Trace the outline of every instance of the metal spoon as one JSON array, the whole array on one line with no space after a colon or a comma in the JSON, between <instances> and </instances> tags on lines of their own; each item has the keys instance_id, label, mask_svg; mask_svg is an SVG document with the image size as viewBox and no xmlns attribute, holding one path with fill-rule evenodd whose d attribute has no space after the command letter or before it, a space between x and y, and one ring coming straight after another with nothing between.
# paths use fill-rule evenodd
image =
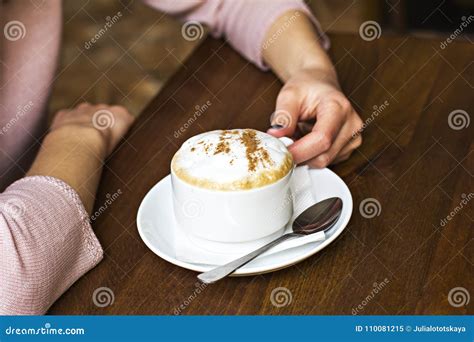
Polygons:
<instances>
[{"instance_id":1,"label":"metal spoon","mask_svg":"<svg viewBox=\"0 0 474 342\"><path fill-rule=\"evenodd\" d=\"M342 198L335 197L326 199L311 206L301 213L292 224L293 232L285 234L271 242L248 254L238 259L198 275L198 279L207 284L215 282L225 277L254 259L259 255L287 239L315 233L328 230L338 219L342 210Z\"/></svg>"}]
</instances>

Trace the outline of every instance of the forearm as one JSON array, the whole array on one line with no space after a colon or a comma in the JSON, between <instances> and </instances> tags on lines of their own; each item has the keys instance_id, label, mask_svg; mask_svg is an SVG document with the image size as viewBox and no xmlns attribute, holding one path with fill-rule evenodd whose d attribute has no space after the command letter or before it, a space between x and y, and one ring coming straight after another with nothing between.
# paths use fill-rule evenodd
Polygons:
<instances>
[{"instance_id":1,"label":"forearm","mask_svg":"<svg viewBox=\"0 0 474 342\"><path fill-rule=\"evenodd\" d=\"M4 193L0 194L0 230L2 255L6 258L0 262L0 273L2 277L0 284L0 315L17 315L44 314L54 301L80 277L97 264L103 258L103 250L93 232L88 218L92 207L101 169L101 148L100 135L95 135L91 128L68 127L54 130L46 136L39 153L27 175L40 177L26 177L13 183Z\"/></svg>"},{"instance_id":2,"label":"forearm","mask_svg":"<svg viewBox=\"0 0 474 342\"><path fill-rule=\"evenodd\" d=\"M27 175L32 176L36 175L51 176L62 180L72 187L79 195L83 203L86 210L90 214L93 207L95 196L101 173L102 167L102 161L105 155L105 147L98 131L90 128L70 128L66 127L52 131L45 138L41 148L32 166Z\"/></svg>"},{"instance_id":3,"label":"forearm","mask_svg":"<svg viewBox=\"0 0 474 342\"><path fill-rule=\"evenodd\" d=\"M266 34L264 42L266 42L262 48L263 59L267 63L283 82L285 82L298 71L305 69L319 70L322 77L325 77L332 82L337 84L337 76L332 62L319 42L319 38L311 21L304 13L291 11L286 13L278 18L271 26Z\"/></svg>"}]
</instances>

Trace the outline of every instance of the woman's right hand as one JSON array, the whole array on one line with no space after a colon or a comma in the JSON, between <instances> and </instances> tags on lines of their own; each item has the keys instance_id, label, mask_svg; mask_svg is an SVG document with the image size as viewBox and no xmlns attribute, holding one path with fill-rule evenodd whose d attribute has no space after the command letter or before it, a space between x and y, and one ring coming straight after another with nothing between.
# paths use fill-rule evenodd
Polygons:
<instances>
[{"instance_id":1,"label":"woman's right hand","mask_svg":"<svg viewBox=\"0 0 474 342\"><path fill-rule=\"evenodd\" d=\"M54 118L50 129L51 133L56 132L61 132L74 135L80 134L85 139L93 143L101 144L101 147L105 155L103 157L107 156L111 153L130 127L134 120L134 118L125 107L115 105L111 106L103 104L94 105L84 102L72 109L59 110Z\"/></svg>"}]
</instances>

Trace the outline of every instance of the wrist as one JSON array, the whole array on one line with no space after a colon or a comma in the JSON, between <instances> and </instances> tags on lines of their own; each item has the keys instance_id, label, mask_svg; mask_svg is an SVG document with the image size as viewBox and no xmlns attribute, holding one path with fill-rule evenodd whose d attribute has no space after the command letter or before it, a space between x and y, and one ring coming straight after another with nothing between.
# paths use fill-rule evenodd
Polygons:
<instances>
[{"instance_id":1,"label":"wrist","mask_svg":"<svg viewBox=\"0 0 474 342\"><path fill-rule=\"evenodd\" d=\"M91 212L97 187L99 181L103 163L103 159L106 155L105 140L102 133L93 128L84 127L76 125L58 127L47 134L42 143L40 150L26 176L33 176L37 175L54 177L63 181L72 187L79 195L87 211Z\"/></svg>"},{"instance_id":2,"label":"wrist","mask_svg":"<svg viewBox=\"0 0 474 342\"><path fill-rule=\"evenodd\" d=\"M317 69L329 76L335 77L335 70L330 59L326 53L320 42L319 37L311 21L302 11L286 30L280 30L285 24L286 17L284 14L275 21L267 32L265 41L269 41L270 37L276 36L277 39L272 40L272 44L270 44L263 49L262 53L264 61L270 66L283 82L285 82L303 69Z\"/></svg>"},{"instance_id":3,"label":"wrist","mask_svg":"<svg viewBox=\"0 0 474 342\"><path fill-rule=\"evenodd\" d=\"M106 158L107 145L105 137L103 133L93 127L79 126L65 126L56 128L47 134L42 145L49 146L61 146L75 148L88 151L98 159L102 160Z\"/></svg>"},{"instance_id":4,"label":"wrist","mask_svg":"<svg viewBox=\"0 0 474 342\"><path fill-rule=\"evenodd\" d=\"M329 59L330 58L324 59L321 58L315 54L308 53L306 56L304 56L295 68L296 72L298 72L301 70L312 70L322 75L323 76L337 80L337 74L335 69L332 63Z\"/></svg>"},{"instance_id":5,"label":"wrist","mask_svg":"<svg viewBox=\"0 0 474 342\"><path fill-rule=\"evenodd\" d=\"M327 68L316 65L309 64L302 67L301 69L297 70L293 76L299 78L298 76L308 77L309 76L314 80L316 80L321 83L326 83L324 84L330 85L340 90L340 86L338 80L337 74L334 68Z\"/></svg>"},{"instance_id":6,"label":"wrist","mask_svg":"<svg viewBox=\"0 0 474 342\"><path fill-rule=\"evenodd\" d=\"M326 53L320 45L318 41L308 41L304 48L297 54L293 54L292 58L287 60L283 67L283 70L280 72L284 78L289 79L302 70L314 70L329 77L337 78L336 71L331 61Z\"/></svg>"}]
</instances>

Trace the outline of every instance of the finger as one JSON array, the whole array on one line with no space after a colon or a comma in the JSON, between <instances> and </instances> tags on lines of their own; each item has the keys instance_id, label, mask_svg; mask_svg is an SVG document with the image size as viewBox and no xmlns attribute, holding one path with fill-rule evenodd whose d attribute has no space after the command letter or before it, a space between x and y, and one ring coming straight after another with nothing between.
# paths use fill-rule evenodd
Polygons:
<instances>
[{"instance_id":1,"label":"finger","mask_svg":"<svg viewBox=\"0 0 474 342\"><path fill-rule=\"evenodd\" d=\"M300 95L294 90L290 88L284 88L278 95L276 103L276 108L270 119L271 128L266 132L277 137L287 136L291 136L294 134L298 121L301 105Z\"/></svg>"},{"instance_id":2,"label":"finger","mask_svg":"<svg viewBox=\"0 0 474 342\"><path fill-rule=\"evenodd\" d=\"M83 102L76 106L77 109L83 109L88 108L92 105L91 104L87 102Z\"/></svg>"},{"instance_id":3,"label":"finger","mask_svg":"<svg viewBox=\"0 0 474 342\"><path fill-rule=\"evenodd\" d=\"M348 141L336 155L330 163L334 164L348 159L355 149L356 149L362 145L363 139L361 135L361 131L363 126L363 122L357 114L354 110L351 114L351 119L348 125L349 129L348 132L352 134Z\"/></svg>"},{"instance_id":4,"label":"finger","mask_svg":"<svg viewBox=\"0 0 474 342\"><path fill-rule=\"evenodd\" d=\"M57 111L54 117L56 120L56 118L61 117L65 115L71 111L70 109L63 109L58 111Z\"/></svg>"},{"instance_id":5,"label":"finger","mask_svg":"<svg viewBox=\"0 0 474 342\"><path fill-rule=\"evenodd\" d=\"M362 141L363 141L362 137L359 135L356 136L351 138L349 142L342 148L336 157L336 158L342 155L349 153L349 154L362 145Z\"/></svg>"},{"instance_id":6,"label":"finger","mask_svg":"<svg viewBox=\"0 0 474 342\"><path fill-rule=\"evenodd\" d=\"M59 110L54 116L50 126L50 130L51 130L55 129L61 125L61 123L64 119L64 118L70 110L68 109L62 109L64 110Z\"/></svg>"},{"instance_id":7,"label":"finger","mask_svg":"<svg viewBox=\"0 0 474 342\"><path fill-rule=\"evenodd\" d=\"M125 107L118 105L114 105L109 107L108 106L108 110L115 114L117 116L121 116L119 117L124 118L133 117Z\"/></svg>"},{"instance_id":8,"label":"finger","mask_svg":"<svg viewBox=\"0 0 474 342\"><path fill-rule=\"evenodd\" d=\"M130 127L133 122L135 118L129 112L125 107L116 105L109 107L110 112L114 114L114 126L113 133L119 138L123 137Z\"/></svg>"},{"instance_id":9,"label":"finger","mask_svg":"<svg viewBox=\"0 0 474 342\"><path fill-rule=\"evenodd\" d=\"M359 135L359 138L356 138L352 140L344 147L334 159L331 164L336 164L341 162L347 160L352 154L362 143L362 139Z\"/></svg>"},{"instance_id":10,"label":"finger","mask_svg":"<svg viewBox=\"0 0 474 342\"><path fill-rule=\"evenodd\" d=\"M333 160L331 164L336 164L340 163L349 159L352 154L354 150L353 150L349 152L344 154L340 154Z\"/></svg>"},{"instance_id":11,"label":"finger","mask_svg":"<svg viewBox=\"0 0 474 342\"><path fill-rule=\"evenodd\" d=\"M330 164L335 162L338 156L343 156L350 155L352 151L361 145L362 139L360 135L353 138L351 133L353 129L348 125L341 129L340 135L336 139L330 149L309 161L307 163L310 167L317 168L324 168Z\"/></svg>"},{"instance_id":12,"label":"finger","mask_svg":"<svg viewBox=\"0 0 474 342\"><path fill-rule=\"evenodd\" d=\"M322 103L316 108L317 112L317 120L313 128L312 132L300 139L290 146L290 152L292 153L296 163L299 163L307 161L317 156L330 149L338 134L344 122L345 115L341 106L334 101L329 101L325 103Z\"/></svg>"}]
</instances>

